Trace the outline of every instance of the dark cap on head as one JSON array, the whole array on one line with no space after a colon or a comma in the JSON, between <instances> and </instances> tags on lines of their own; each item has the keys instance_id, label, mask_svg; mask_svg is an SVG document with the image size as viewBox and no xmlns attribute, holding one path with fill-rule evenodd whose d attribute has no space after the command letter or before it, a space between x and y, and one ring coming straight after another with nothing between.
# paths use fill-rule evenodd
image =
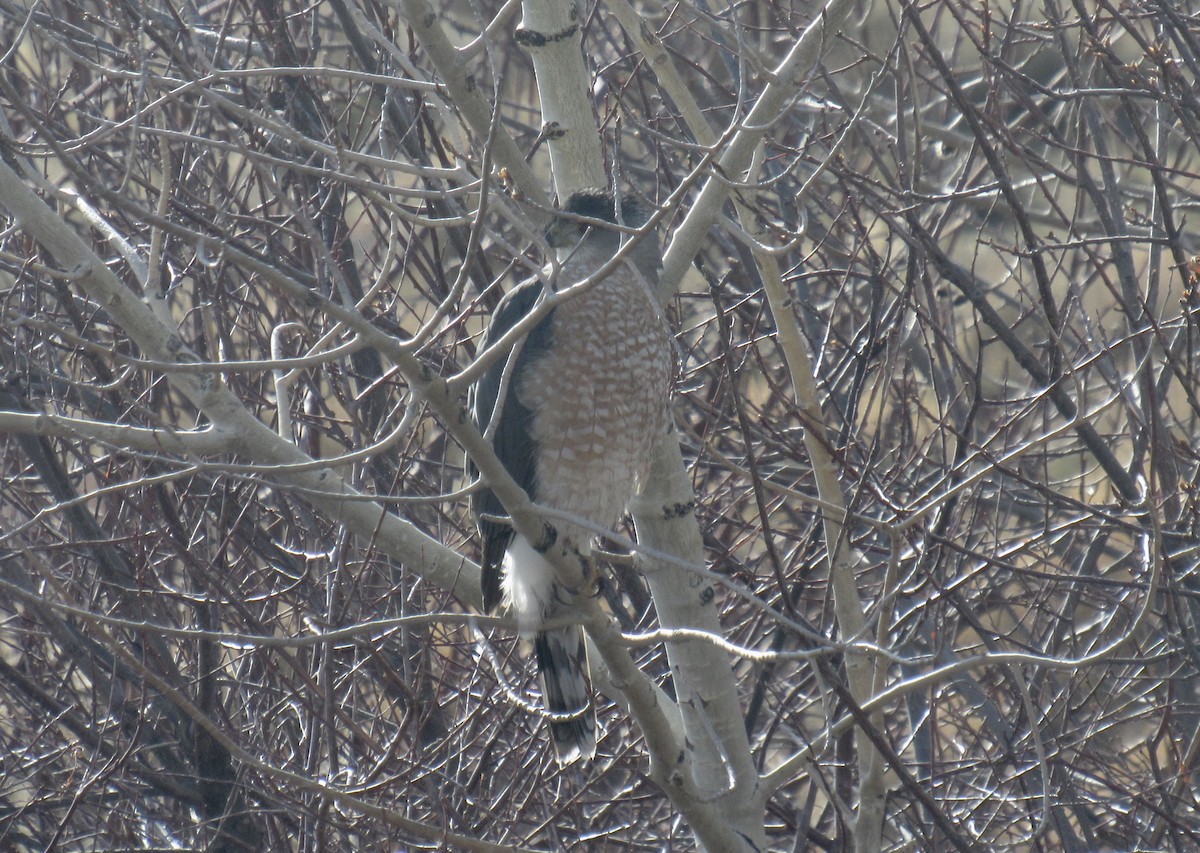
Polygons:
<instances>
[{"instance_id":1,"label":"dark cap on head","mask_svg":"<svg viewBox=\"0 0 1200 853\"><path fill-rule=\"evenodd\" d=\"M578 216L600 220L612 223L617 222L614 194L610 190L599 188L590 188L576 191L567 198L561 207L564 212ZM623 196L621 200L621 217L624 224L635 227L644 223L648 218L645 208L632 196Z\"/></svg>"}]
</instances>

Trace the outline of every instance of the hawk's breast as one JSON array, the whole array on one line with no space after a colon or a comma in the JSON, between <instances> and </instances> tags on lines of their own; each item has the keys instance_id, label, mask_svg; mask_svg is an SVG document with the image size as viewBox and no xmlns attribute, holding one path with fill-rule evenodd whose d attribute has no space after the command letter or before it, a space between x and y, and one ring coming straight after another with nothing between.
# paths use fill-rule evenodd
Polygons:
<instances>
[{"instance_id":1,"label":"hawk's breast","mask_svg":"<svg viewBox=\"0 0 1200 853\"><path fill-rule=\"evenodd\" d=\"M645 282L626 265L554 310L551 346L525 372L517 392L533 414L532 433L537 444L535 501L581 516L593 524L611 528L644 478L655 439L666 429L671 363L669 334ZM567 281L583 279L593 269L572 270L569 265L562 271ZM582 548L592 539L590 533L573 537Z\"/></svg>"}]
</instances>

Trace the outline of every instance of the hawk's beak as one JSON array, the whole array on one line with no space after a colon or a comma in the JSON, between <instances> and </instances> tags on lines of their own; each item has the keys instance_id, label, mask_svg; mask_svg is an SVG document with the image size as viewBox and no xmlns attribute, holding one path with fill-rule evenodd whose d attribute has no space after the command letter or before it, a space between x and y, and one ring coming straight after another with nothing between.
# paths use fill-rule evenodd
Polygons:
<instances>
[{"instance_id":1,"label":"hawk's beak","mask_svg":"<svg viewBox=\"0 0 1200 853\"><path fill-rule=\"evenodd\" d=\"M573 246L578 242L579 236L574 227L575 223L556 216L544 233L545 240L551 248L568 248Z\"/></svg>"}]
</instances>

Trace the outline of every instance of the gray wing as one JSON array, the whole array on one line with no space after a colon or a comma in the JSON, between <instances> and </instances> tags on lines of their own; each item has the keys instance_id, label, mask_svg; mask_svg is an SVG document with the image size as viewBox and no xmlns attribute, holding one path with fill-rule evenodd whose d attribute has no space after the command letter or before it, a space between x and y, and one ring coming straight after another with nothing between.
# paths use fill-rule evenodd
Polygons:
<instances>
[{"instance_id":1,"label":"gray wing","mask_svg":"<svg viewBox=\"0 0 1200 853\"><path fill-rule=\"evenodd\" d=\"M536 462L538 449L531 432L533 412L520 402L515 392L530 365L553 346L551 327L552 311L527 336L510 369L511 354L495 361L473 387L470 402L474 423L481 432L486 431L496 409L501 386L507 370L510 374L492 441L497 457L517 483L536 501ZM482 592L485 611L492 612L501 601L501 561L515 533L509 524L484 520L481 515L504 516L508 514L490 488L485 487L473 493L470 503L482 538ZM543 291L542 283L535 279L518 285L499 303L480 345L480 352L508 332L533 309ZM473 478L479 476L475 465L469 461L468 470Z\"/></svg>"}]
</instances>

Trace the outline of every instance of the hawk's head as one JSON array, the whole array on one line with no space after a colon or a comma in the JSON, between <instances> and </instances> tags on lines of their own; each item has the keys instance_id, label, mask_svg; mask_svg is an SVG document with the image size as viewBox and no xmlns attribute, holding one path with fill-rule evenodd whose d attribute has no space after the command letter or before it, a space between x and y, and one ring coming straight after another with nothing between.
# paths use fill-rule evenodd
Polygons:
<instances>
[{"instance_id":1,"label":"hawk's head","mask_svg":"<svg viewBox=\"0 0 1200 853\"><path fill-rule=\"evenodd\" d=\"M622 234L618 229L606 228L605 224L621 224L635 229L645 223L649 217L645 207L634 198L625 196L621 198L618 218L617 203L612 191L594 188L576 191L567 198L558 214L547 230L546 239L550 246L556 248L573 248L586 237L603 243L605 248L615 252Z\"/></svg>"}]
</instances>

